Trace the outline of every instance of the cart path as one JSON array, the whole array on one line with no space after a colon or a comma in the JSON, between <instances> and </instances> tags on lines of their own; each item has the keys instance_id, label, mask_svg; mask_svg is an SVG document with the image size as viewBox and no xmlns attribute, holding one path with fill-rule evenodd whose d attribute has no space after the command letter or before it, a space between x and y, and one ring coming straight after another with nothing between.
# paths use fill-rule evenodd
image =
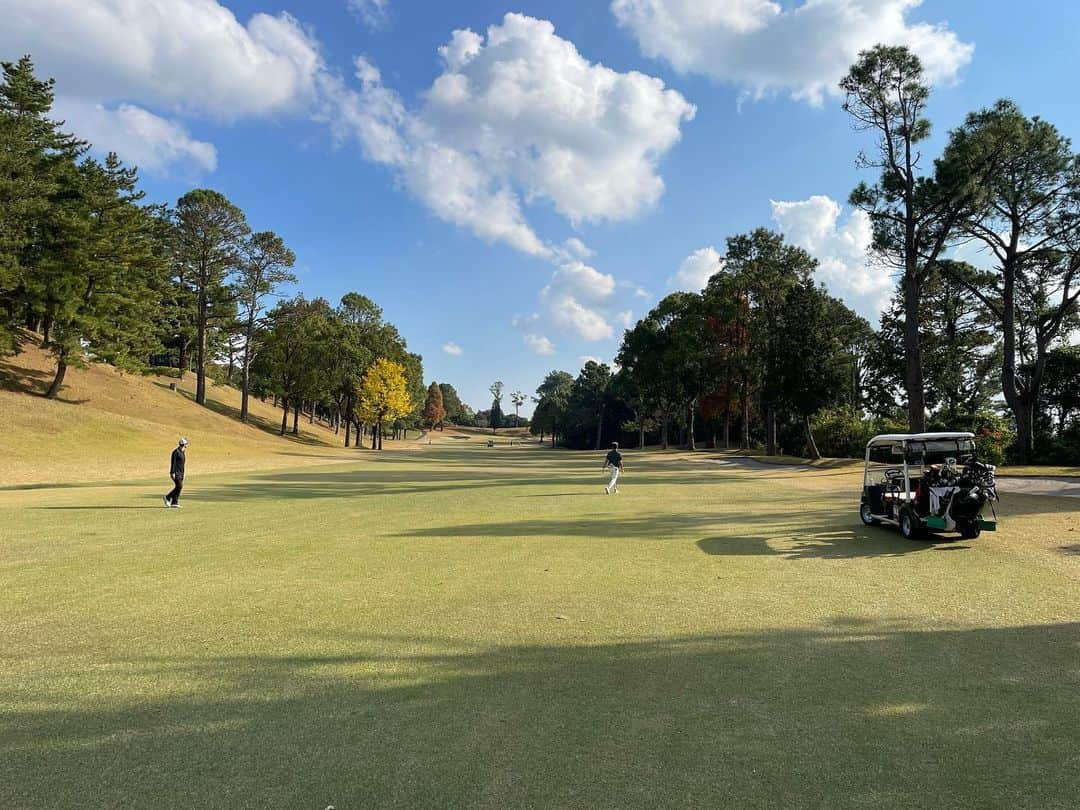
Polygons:
<instances>
[{"instance_id":1,"label":"cart path","mask_svg":"<svg viewBox=\"0 0 1080 810\"><path fill-rule=\"evenodd\" d=\"M997 478L998 492L1031 495L1039 495L1057 497L1080 498L1080 478L1063 476L1019 477L1002 476ZM732 456L734 457L699 459L707 463L725 466L733 466L760 471L792 471L808 473L821 472L818 468L796 464L784 465L761 461L747 456Z\"/></svg>"},{"instance_id":2,"label":"cart path","mask_svg":"<svg viewBox=\"0 0 1080 810\"><path fill-rule=\"evenodd\" d=\"M1067 477L1015 477L1003 476L997 478L997 487L1000 492L1061 497L1080 498L1080 479Z\"/></svg>"}]
</instances>

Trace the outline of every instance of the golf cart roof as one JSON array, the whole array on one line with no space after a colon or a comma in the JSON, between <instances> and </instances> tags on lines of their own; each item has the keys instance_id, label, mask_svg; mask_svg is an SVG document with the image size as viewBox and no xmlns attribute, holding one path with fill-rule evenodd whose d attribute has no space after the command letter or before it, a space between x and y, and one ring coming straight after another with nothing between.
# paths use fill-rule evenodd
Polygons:
<instances>
[{"instance_id":1,"label":"golf cart roof","mask_svg":"<svg viewBox=\"0 0 1080 810\"><path fill-rule=\"evenodd\" d=\"M868 443L868 447L877 444L903 442L935 441L948 440L970 439L974 438L974 434L969 432L935 432L931 433L909 434L884 434L873 437Z\"/></svg>"}]
</instances>

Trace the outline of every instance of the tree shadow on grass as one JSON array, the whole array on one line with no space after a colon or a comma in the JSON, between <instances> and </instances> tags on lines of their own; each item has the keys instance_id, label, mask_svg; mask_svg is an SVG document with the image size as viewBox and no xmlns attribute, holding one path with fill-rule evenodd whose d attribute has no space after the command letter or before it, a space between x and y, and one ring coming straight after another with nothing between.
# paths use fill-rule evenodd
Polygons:
<instances>
[{"instance_id":1,"label":"tree shadow on grass","mask_svg":"<svg viewBox=\"0 0 1080 810\"><path fill-rule=\"evenodd\" d=\"M321 652L297 640L293 653L232 656L179 652L143 657L104 652L75 679L61 661L26 685L5 684L0 699L8 708L0 726L0 793L6 806L104 808L127 806L190 808L280 807L477 808L539 807L623 808L689 807L1068 808L1080 793L1080 728L1075 683L1080 624L915 632L892 623L828 622L821 628L676 637L617 644L463 647L447 641L336 635L337 651Z\"/></svg>"}]
</instances>

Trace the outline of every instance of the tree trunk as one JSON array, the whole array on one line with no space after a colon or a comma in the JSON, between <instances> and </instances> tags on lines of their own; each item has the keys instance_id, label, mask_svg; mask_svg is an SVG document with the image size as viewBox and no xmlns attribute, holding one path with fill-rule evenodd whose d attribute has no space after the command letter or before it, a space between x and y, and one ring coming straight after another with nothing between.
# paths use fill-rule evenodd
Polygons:
<instances>
[{"instance_id":1,"label":"tree trunk","mask_svg":"<svg viewBox=\"0 0 1080 810\"><path fill-rule=\"evenodd\" d=\"M351 420L345 420L345 435L344 444L345 448L350 448L350 442Z\"/></svg>"},{"instance_id":2,"label":"tree trunk","mask_svg":"<svg viewBox=\"0 0 1080 810\"><path fill-rule=\"evenodd\" d=\"M731 422L730 412L725 412L723 433L724 441L724 450L730 450L730 420Z\"/></svg>"},{"instance_id":3,"label":"tree trunk","mask_svg":"<svg viewBox=\"0 0 1080 810\"><path fill-rule=\"evenodd\" d=\"M1017 430L1017 438L1014 448L1017 464L1029 464L1033 442L1030 414L1025 405L1017 384L1017 357L1015 311L1015 262L1009 258L1004 263L1003 270L1002 307L1002 329L1003 347L1002 370L1002 393L1015 419Z\"/></svg>"},{"instance_id":4,"label":"tree trunk","mask_svg":"<svg viewBox=\"0 0 1080 810\"><path fill-rule=\"evenodd\" d=\"M66 351L61 351L58 357L56 373L52 382L45 395L46 399L56 399L61 388L67 370L66 355Z\"/></svg>"},{"instance_id":5,"label":"tree trunk","mask_svg":"<svg viewBox=\"0 0 1080 810\"><path fill-rule=\"evenodd\" d=\"M298 434L298 421L302 405L302 401L296 401L293 405L293 418L292 435L297 436Z\"/></svg>"},{"instance_id":6,"label":"tree trunk","mask_svg":"<svg viewBox=\"0 0 1080 810\"><path fill-rule=\"evenodd\" d=\"M695 404L692 402L689 407L688 420L687 445L689 451L696 451L695 428Z\"/></svg>"},{"instance_id":7,"label":"tree trunk","mask_svg":"<svg viewBox=\"0 0 1080 810\"><path fill-rule=\"evenodd\" d=\"M42 325L43 343L48 345L50 339L52 320L50 316L45 316L42 320Z\"/></svg>"},{"instance_id":8,"label":"tree trunk","mask_svg":"<svg viewBox=\"0 0 1080 810\"><path fill-rule=\"evenodd\" d=\"M669 443L669 422L666 410L662 415L661 444L663 450L668 449Z\"/></svg>"},{"instance_id":9,"label":"tree trunk","mask_svg":"<svg viewBox=\"0 0 1080 810\"><path fill-rule=\"evenodd\" d=\"M280 431L281 436L285 435L287 428L287 423L289 411L288 403L288 399L283 399L282 402L283 413Z\"/></svg>"},{"instance_id":10,"label":"tree trunk","mask_svg":"<svg viewBox=\"0 0 1080 810\"><path fill-rule=\"evenodd\" d=\"M903 281L905 322L904 326L905 370L905 387L908 403L909 430L914 433L925 432L925 396L919 330L920 285L913 269L907 272Z\"/></svg>"},{"instance_id":11,"label":"tree trunk","mask_svg":"<svg viewBox=\"0 0 1080 810\"><path fill-rule=\"evenodd\" d=\"M819 460L821 456L815 441L812 430L811 417L807 414L804 419L807 441L807 446L812 460Z\"/></svg>"},{"instance_id":12,"label":"tree trunk","mask_svg":"<svg viewBox=\"0 0 1080 810\"><path fill-rule=\"evenodd\" d=\"M644 428L645 421L643 417L638 420L638 449L645 449L645 426Z\"/></svg>"},{"instance_id":13,"label":"tree trunk","mask_svg":"<svg viewBox=\"0 0 1080 810\"><path fill-rule=\"evenodd\" d=\"M777 422L775 410L771 404L766 406L766 455L771 456L777 455Z\"/></svg>"},{"instance_id":14,"label":"tree trunk","mask_svg":"<svg viewBox=\"0 0 1080 810\"><path fill-rule=\"evenodd\" d=\"M602 437L603 419L604 411L602 407L598 414L598 421L596 439L595 450L599 451L601 447Z\"/></svg>"},{"instance_id":15,"label":"tree trunk","mask_svg":"<svg viewBox=\"0 0 1080 810\"><path fill-rule=\"evenodd\" d=\"M183 381L187 363L187 341L181 338L178 350L178 380Z\"/></svg>"},{"instance_id":16,"label":"tree trunk","mask_svg":"<svg viewBox=\"0 0 1080 810\"><path fill-rule=\"evenodd\" d=\"M371 440L371 450L378 450L376 428L373 425L372 429Z\"/></svg>"},{"instance_id":17,"label":"tree trunk","mask_svg":"<svg viewBox=\"0 0 1080 810\"><path fill-rule=\"evenodd\" d=\"M196 394L196 404L205 405L206 395L206 367L207 331L207 321L208 305L207 294L206 290L200 290L198 301L198 321L197 325L196 368L197 379Z\"/></svg>"},{"instance_id":18,"label":"tree trunk","mask_svg":"<svg viewBox=\"0 0 1080 810\"><path fill-rule=\"evenodd\" d=\"M251 343L254 327L253 322L249 320L245 334L245 340L244 351L242 361L242 368L241 391L242 396L241 403L240 420L246 422L248 418L249 390L250 386Z\"/></svg>"},{"instance_id":19,"label":"tree trunk","mask_svg":"<svg viewBox=\"0 0 1080 810\"><path fill-rule=\"evenodd\" d=\"M749 390L749 381L748 376L744 373L741 389L741 406L742 414L741 441L742 449L746 450L750 450L750 413Z\"/></svg>"}]
</instances>

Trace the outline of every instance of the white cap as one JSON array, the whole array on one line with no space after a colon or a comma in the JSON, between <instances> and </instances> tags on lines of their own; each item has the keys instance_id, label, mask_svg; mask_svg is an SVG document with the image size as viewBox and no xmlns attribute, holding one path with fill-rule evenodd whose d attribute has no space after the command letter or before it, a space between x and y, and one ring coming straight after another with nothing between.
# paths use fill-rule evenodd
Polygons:
<instances>
[{"instance_id":1,"label":"white cap","mask_svg":"<svg viewBox=\"0 0 1080 810\"><path fill-rule=\"evenodd\" d=\"M179 445L181 446L185 446L189 444L189 440L185 437L181 437L179 440Z\"/></svg>"}]
</instances>

